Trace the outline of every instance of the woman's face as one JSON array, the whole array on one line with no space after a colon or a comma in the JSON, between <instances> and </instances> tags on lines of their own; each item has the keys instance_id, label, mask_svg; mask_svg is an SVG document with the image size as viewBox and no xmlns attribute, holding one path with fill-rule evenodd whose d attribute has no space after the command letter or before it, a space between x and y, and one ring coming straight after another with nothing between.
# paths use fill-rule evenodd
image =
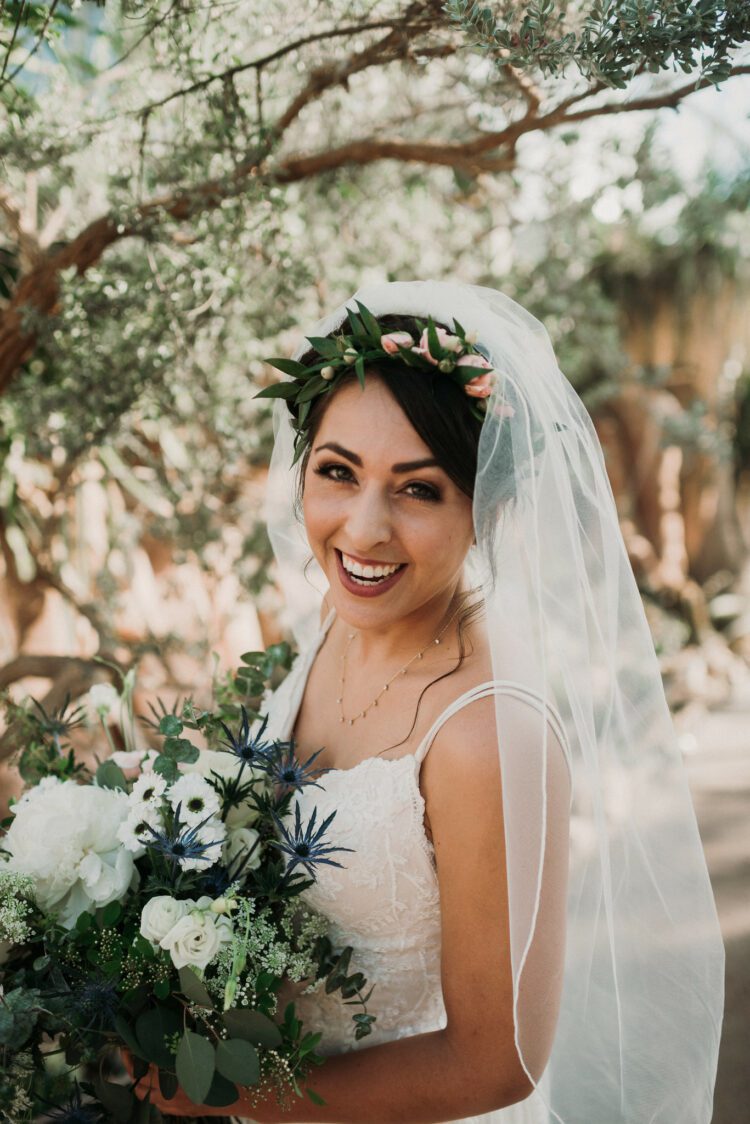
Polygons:
<instances>
[{"instance_id":1,"label":"woman's face","mask_svg":"<svg viewBox=\"0 0 750 1124\"><path fill-rule=\"evenodd\" d=\"M381 380L367 375L364 390L355 379L339 389L326 410L308 460L304 480L303 513L310 546L329 582L336 613L358 628L384 626L430 607L444 607L459 583L465 558L473 539L472 501L445 474ZM399 565L401 570L378 585L369 570L350 576L344 571L357 565L370 567Z\"/></svg>"}]
</instances>

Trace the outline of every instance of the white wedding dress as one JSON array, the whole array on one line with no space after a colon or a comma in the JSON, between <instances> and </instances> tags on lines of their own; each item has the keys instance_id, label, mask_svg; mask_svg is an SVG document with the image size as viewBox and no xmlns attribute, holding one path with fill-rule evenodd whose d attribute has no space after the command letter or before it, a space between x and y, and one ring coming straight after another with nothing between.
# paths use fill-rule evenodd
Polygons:
<instances>
[{"instance_id":1,"label":"white wedding dress","mask_svg":"<svg viewBox=\"0 0 750 1124\"><path fill-rule=\"evenodd\" d=\"M344 1005L340 991L326 995L322 979L295 1000L297 1012L308 1028L323 1032L317 1051L323 1055L336 1054L442 1028L447 1022L441 987L440 964L441 938L438 882L432 846L423 826L425 803L419 787L420 766L440 725L461 707L496 690L511 692L539 706L539 700L518 684L498 680L479 685L455 699L439 716L415 752L398 758L368 758L347 769L331 770L316 778L322 789L307 785L297 794L304 823L317 807L317 824L336 808L325 842L355 849L333 857L346 867L316 866L316 883L301 894L302 900L329 918L334 949L354 946L348 973L361 971L374 990L366 1008L377 1017L370 1035L355 1041L352 1014L364 1008ZM300 652L284 682L265 700L266 738L287 740L293 731L309 671L336 612L333 608L309 648ZM546 1124L550 1116L536 1090L529 1098L503 1109L453 1124ZM556 730L564 746L565 735Z\"/></svg>"}]
</instances>

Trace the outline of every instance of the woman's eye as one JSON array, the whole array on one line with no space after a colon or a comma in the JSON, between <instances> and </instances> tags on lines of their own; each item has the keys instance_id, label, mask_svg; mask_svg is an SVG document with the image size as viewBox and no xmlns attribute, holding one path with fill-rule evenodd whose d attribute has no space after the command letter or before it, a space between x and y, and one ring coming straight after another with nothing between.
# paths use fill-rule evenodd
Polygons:
<instances>
[{"instance_id":1,"label":"woman's eye","mask_svg":"<svg viewBox=\"0 0 750 1124\"><path fill-rule=\"evenodd\" d=\"M336 482L348 482L352 475L348 467L333 463L320 465L313 470L316 474L330 479ZM434 502L440 499L439 492L433 486L420 482L414 482L405 486L409 489L417 489L417 491L409 493L416 499ZM339 476L338 473L345 473L344 477Z\"/></svg>"},{"instance_id":2,"label":"woman's eye","mask_svg":"<svg viewBox=\"0 0 750 1124\"><path fill-rule=\"evenodd\" d=\"M407 486L421 490L421 494L415 494L415 498L430 501L437 501L440 497L438 491L429 485L416 482Z\"/></svg>"},{"instance_id":3,"label":"woman's eye","mask_svg":"<svg viewBox=\"0 0 750 1124\"><path fill-rule=\"evenodd\" d=\"M341 471L345 473L349 473L349 469L342 465L338 464L327 464L316 467L313 471L317 474L335 480L340 480L338 476L333 475L334 472Z\"/></svg>"}]
</instances>

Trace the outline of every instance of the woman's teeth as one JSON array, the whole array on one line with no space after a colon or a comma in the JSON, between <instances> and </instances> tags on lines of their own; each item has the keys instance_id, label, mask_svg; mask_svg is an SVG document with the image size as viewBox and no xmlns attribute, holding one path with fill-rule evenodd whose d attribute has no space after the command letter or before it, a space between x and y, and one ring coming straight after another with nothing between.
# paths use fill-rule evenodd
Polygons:
<instances>
[{"instance_id":1,"label":"woman's teeth","mask_svg":"<svg viewBox=\"0 0 750 1124\"><path fill-rule=\"evenodd\" d=\"M402 564L384 565L363 565L359 563L342 553L342 564L352 580L361 585L373 584L383 580L399 570Z\"/></svg>"}]
</instances>

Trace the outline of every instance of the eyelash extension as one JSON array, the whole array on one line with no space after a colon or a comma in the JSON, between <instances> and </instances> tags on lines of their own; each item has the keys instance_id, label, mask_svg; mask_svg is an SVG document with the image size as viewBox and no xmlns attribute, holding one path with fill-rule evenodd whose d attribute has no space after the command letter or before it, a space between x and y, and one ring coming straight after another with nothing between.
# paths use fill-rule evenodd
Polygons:
<instances>
[{"instance_id":1,"label":"eyelash extension","mask_svg":"<svg viewBox=\"0 0 750 1124\"><path fill-rule=\"evenodd\" d=\"M313 472L318 475L336 482L342 483L345 482L330 474L333 470L342 470L349 473L349 468L341 464L329 463L314 468ZM429 485L419 482L415 482L408 487L419 487L427 490L426 494L420 495L412 495L416 500L427 502L439 502L440 498L439 493Z\"/></svg>"}]
</instances>

